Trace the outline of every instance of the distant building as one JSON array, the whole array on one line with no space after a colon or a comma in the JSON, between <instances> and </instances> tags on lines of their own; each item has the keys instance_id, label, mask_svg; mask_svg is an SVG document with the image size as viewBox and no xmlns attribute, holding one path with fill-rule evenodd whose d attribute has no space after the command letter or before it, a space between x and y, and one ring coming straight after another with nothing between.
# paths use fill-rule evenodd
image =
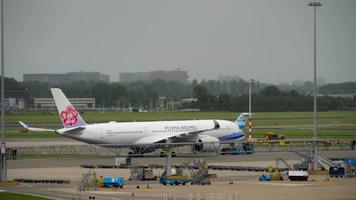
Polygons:
<instances>
[{"instance_id":1,"label":"distant building","mask_svg":"<svg viewBox=\"0 0 356 200\"><path fill-rule=\"evenodd\" d=\"M178 82L187 83L188 81L188 76L189 78L187 71L182 71L178 69L176 70L168 71L162 70L158 71L140 72L130 73L124 72L126 73L120 73L119 77L120 81L126 83L138 81L153 81L159 79L161 79L167 81L174 81Z\"/></svg>"},{"instance_id":2,"label":"distant building","mask_svg":"<svg viewBox=\"0 0 356 200\"><path fill-rule=\"evenodd\" d=\"M68 99L76 109L80 110L95 109L95 98L68 98ZM46 110L51 109L56 109L56 106L54 101L53 98L34 98L34 107L37 111L37 109L41 110L42 109Z\"/></svg>"},{"instance_id":3,"label":"distant building","mask_svg":"<svg viewBox=\"0 0 356 200\"><path fill-rule=\"evenodd\" d=\"M73 82L81 81L94 82L101 81L105 82L109 82L109 75L102 74L98 72L70 72L65 75L68 76L68 81Z\"/></svg>"},{"instance_id":4,"label":"distant building","mask_svg":"<svg viewBox=\"0 0 356 200\"><path fill-rule=\"evenodd\" d=\"M52 84L57 84L61 83L68 82L68 76L67 78L66 74L24 74L23 77L23 81L26 82L35 81L42 82L46 82Z\"/></svg>"},{"instance_id":5,"label":"distant building","mask_svg":"<svg viewBox=\"0 0 356 200\"><path fill-rule=\"evenodd\" d=\"M5 90L5 99L4 103L6 111L7 110L13 110L24 109L28 107L30 103L30 98L29 91L26 89L17 89L11 90L13 89L9 89ZM1 106L1 102L0 104Z\"/></svg>"},{"instance_id":6,"label":"distant building","mask_svg":"<svg viewBox=\"0 0 356 200\"><path fill-rule=\"evenodd\" d=\"M149 78L149 73L147 72L138 72L134 73L126 72L124 73L120 73L119 78L120 82L128 83L132 82L141 81L147 81L151 80Z\"/></svg>"},{"instance_id":7,"label":"distant building","mask_svg":"<svg viewBox=\"0 0 356 200\"><path fill-rule=\"evenodd\" d=\"M160 79L167 81L172 81L185 83L188 82L188 76L189 78L187 71L175 70L173 71L153 71L149 72L150 79L151 81L155 80Z\"/></svg>"},{"instance_id":8,"label":"distant building","mask_svg":"<svg viewBox=\"0 0 356 200\"><path fill-rule=\"evenodd\" d=\"M35 81L42 82L46 82L52 85L56 84L60 84L64 83L81 81L92 82L97 82L101 81L105 82L109 82L109 75L102 74L98 72L69 72L65 74L24 74L23 76L23 80L24 82Z\"/></svg>"},{"instance_id":9,"label":"distant building","mask_svg":"<svg viewBox=\"0 0 356 200\"><path fill-rule=\"evenodd\" d=\"M6 98L4 99L5 105L4 103L5 107L5 110L21 110L25 109L25 99L21 98L15 98L9 97L11 98ZM1 106L1 102L0 104Z\"/></svg>"}]
</instances>

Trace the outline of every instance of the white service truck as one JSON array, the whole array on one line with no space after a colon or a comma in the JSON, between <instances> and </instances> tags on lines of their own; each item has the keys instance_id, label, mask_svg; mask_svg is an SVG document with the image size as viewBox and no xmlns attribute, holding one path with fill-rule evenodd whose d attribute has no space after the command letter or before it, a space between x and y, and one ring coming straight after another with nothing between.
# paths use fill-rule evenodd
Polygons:
<instances>
[{"instance_id":1,"label":"white service truck","mask_svg":"<svg viewBox=\"0 0 356 200\"><path fill-rule=\"evenodd\" d=\"M307 171L291 170L289 171L288 172L288 176L289 180L294 181L307 181L308 179L308 175L309 177L308 171Z\"/></svg>"}]
</instances>

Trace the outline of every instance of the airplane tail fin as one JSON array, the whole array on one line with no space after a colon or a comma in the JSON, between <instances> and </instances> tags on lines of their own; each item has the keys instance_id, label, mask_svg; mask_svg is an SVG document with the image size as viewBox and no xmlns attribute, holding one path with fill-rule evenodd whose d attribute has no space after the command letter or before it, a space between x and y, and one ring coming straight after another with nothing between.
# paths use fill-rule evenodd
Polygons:
<instances>
[{"instance_id":1,"label":"airplane tail fin","mask_svg":"<svg viewBox=\"0 0 356 200\"><path fill-rule=\"evenodd\" d=\"M237 117L236 121L236 125L237 124L239 128L244 128L246 127L246 123L249 116L250 118L250 114L248 113L242 113Z\"/></svg>"},{"instance_id":2,"label":"airplane tail fin","mask_svg":"<svg viewBox=\"0 0 356 200\"><path fill-rule=\"evenodd\" d=\"M51 88L51 91L59 114L64 127L67 128L77 127L84 126L86 125L85 121L82 118L79 113L72 105L69 101L64 94L61 89L57 88Z\"/></svg>"}]
</instances>

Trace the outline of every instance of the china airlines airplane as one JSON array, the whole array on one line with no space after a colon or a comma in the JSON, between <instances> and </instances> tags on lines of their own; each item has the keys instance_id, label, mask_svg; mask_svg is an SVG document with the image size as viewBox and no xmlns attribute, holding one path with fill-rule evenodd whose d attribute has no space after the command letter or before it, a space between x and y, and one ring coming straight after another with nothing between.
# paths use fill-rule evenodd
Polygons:
<instances>
[{"instance_id":1,"label":"china airlines airplane","mask_svg":"<svg viewBox=\"0 0 356 200\"><path fill-rule=\"evenodd\" d=\"M246 120L249 115L248 113L242 113L235 122L224 120L195 120L173 121L130 122L116 122L114 121L105 123L87 124L76 109L72 105L63 93L61 89L57 88L50 88L61 120L64 127L57 130L31 127L20 121L19 122L24 128L30 131L48 131L83 142L95 145L111 146L113 147L128 146L137 153L141 147L145 147L159 143L173 144L176 143L198 143L193 147L197 151L209 151L209 148L203 143L225 142L238 140L242 140L246 137L241 129L246 126ZM151 152L156 149L152 147L149 151Z\"/></svg>"}]
</instances>

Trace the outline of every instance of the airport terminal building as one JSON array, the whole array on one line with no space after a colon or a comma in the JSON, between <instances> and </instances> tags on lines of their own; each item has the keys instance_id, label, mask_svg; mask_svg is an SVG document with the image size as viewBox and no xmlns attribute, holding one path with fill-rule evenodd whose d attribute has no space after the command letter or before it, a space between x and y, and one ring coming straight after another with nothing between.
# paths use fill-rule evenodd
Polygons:
<instances>
[{"instance_id":1,"label":"airport terminal building","mask_svg":"<svg viewBox=\"0 0 356 200\"><path fill-rule=\"evenodd\" d=\"M95 98L68 98L68 99L76 109L81 110L94 110L96 105L95 104ZM37 110L55 110L56 108L56 106L53 98L34 98L34 109Z\"/></svg>"}]
</instances>

